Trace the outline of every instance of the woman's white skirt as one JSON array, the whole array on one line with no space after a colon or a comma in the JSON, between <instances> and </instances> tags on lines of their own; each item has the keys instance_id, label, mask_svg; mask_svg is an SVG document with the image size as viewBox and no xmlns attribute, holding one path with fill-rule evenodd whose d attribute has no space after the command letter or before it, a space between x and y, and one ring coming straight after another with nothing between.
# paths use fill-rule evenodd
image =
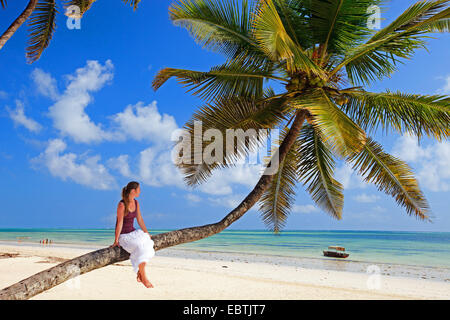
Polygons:
<instances>
[{"instance_id":1,"label":"woman's white skirt","mask_svg":"<svg viewBox=\"0 0 450 320\"><path fill-rule=\"evenodd\" d=\"M140 228L129 233L121 234L119 237L119 245L126 251L130 254L130 259L134 272L137 273L139 269L139 265L143 262L147 262L155 255L154 244L148 233L143 232Z\"/></svg>"}]
</instances>

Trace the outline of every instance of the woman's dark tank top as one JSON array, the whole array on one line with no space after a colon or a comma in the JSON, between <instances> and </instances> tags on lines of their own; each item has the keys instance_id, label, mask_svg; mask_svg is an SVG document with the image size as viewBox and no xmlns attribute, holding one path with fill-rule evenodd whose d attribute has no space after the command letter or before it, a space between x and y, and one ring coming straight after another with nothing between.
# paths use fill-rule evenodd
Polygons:
<instances>
[{"instance_id":1,"label":"woman's dark tank top","mask_svg":"<svg viewBox=\"0 0 450 320\"><path fill-rule=\"evenodd\" d=\"M133 212L129 212L123 219L123 224L121 234L129 233L135 230L134 225L134 218L136 218L137 210L137 203L136 199L134 199L135 203L135 209ZM123 200L119 201L122 202L123 202Z\"/></svg>"}]
</instances>

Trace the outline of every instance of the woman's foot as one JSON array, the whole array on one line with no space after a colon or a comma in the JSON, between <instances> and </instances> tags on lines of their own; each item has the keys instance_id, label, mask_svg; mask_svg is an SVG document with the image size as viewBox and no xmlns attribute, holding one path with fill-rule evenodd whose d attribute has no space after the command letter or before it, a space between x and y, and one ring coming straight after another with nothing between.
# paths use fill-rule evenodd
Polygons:
<instances>
[{"instance_id":1,"label":"woman's foot","mask_svg":"<svg viewBox=\"0 0 450 320\"><path fill-rule=\"evenodd\" d=\"M141 281L144 285L145 286L148 288L153 288L153 286L149 280L144 276L145 277L141 277L140 279L140 283Z\"/></svg>"},{"instance_id":2,"label":"woman's foot","mask_svg":"<svg viewBox=\"0 0 450 320\"><path fill-rule=\"evenodd\" d=\"M140 274L140 273L138 270L137 277L137 282L142 282Z\"/></svg>"},{"instance_id":3,"label":"woman's foot","mask_svg":"<svg viewBox=\"0 0 450 320\"><path fill-rule=\"evenodd\" d=\"M145 272L145 262L144 262L139 265L138 278L138 282L142 282L147 288L153 288L153 286L147 278Z\"/></svg>"},{"instance_id":4,"label":"woman's foot","mask_svg":"<svg viewBox=\"0 0 450 320\"><path fill-rule=\"evenodd\" d=\"M144 285L148 288L153 288L154 286L147 280L148 281L144 282Z\"/></svg>"}]
</instances>

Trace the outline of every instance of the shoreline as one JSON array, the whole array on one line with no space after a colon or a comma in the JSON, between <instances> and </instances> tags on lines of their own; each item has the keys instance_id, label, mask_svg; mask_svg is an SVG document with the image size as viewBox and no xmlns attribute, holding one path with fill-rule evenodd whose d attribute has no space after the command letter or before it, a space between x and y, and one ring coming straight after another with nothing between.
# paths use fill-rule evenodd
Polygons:
<instances>
[{"instance_id":1,"label":"shoreline","mask_svg":"<svg viewBox=\"0 0 450 320\"><path fill-rule=\"evenodd\" d=\"M298 267L319 270L352 272L367 275L370 273L376 272L383 276L392 276L441 282L450 283L450 268L442 267L413 265L390 263L371 262L351 260L345 260L330 258L292 257L288 256L238 252L212 251L196 249L176 248L168 248L156 252L156 256L186 259L218 261L234 262L257 263L289 267ZM7 240L0 240L0 248L4 245L14 247L35 248L65 250L63 249L84 250L87 252L98 250L107 246L92 245L81 243L64 243L42 244L31 242L18 242Z\"/></svg>"}]
</instances>

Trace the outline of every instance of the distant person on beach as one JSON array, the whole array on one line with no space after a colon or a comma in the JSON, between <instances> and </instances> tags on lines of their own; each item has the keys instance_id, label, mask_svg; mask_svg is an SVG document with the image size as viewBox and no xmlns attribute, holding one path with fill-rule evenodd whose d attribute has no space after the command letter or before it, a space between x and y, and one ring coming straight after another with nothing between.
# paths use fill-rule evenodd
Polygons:
<instances>
[{"instance_id":1,"label":"distant person on beach","mask_svg":"<svg viewBox=\"0 0 450 320\"><path fill-rule=\"evenodd\" d=\"M119 246L129 253L134 272L137 272L137 281L142 283L148 288L154 287L147 278L145 271L145 265L155 254L154 243L150 235L147 230L141 215L139 204L135 198L139 196L140 192L140 187L138 182L132 181L127 184L122 191L122 200L119 202L117 210L117 219L115 231L115 242L111 247ZM133 225L135 217L141 229L135 229Z\"/></svg>"}]
</instances>

